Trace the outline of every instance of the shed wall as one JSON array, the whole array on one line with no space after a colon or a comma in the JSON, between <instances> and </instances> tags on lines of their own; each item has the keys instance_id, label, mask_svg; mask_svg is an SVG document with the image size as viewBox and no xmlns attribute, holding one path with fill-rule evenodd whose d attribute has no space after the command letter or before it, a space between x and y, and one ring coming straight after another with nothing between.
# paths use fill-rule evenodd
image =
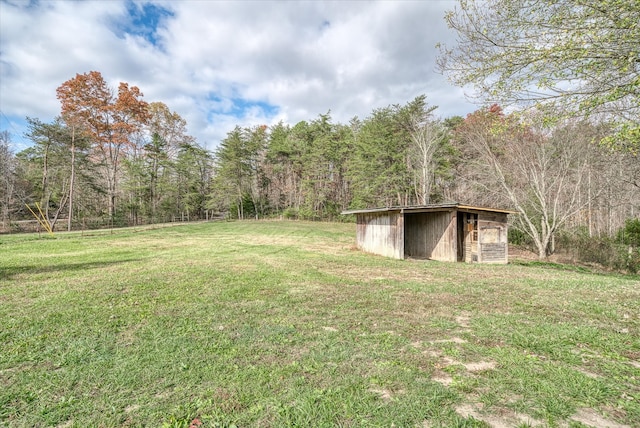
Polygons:
<instances>
[{"instance_id":1,"label":"shed wall","mask_svg":"<svg viewBox=\"0 0 640 428\"><path fill-rule=\"evenodd\" d=\"M384 213L366 213L357 215L357 230L356 234L357 246L361 249L368 252L398 259L404 259L404 233L403 216L398 212L386 212Z\"/></svg>"},{"instance_id":2,"label":"shed wall","mask_svg":"<svg viewBox=\"0 0 640 428\"><path fill-rule=\"evenodd\" d=\"M406 256L452 262L459 261L486 263L508 263L507 224L507 213L493 212L466 208L460 212L456 210L402 212L393 210L357 213L357 246L364 251L401 260Z\"/></svg>"},{"instance_id":3,"label":"shed wall","mask_svg":"<svg viewBox=\"0 0 640 428\"><path fill-rule=\"evenodd\" d=\"M479 230L478 236L479 240L478 257L480 263L508 263L508 236L507 218L506 214L496 213L484 213L479 216L478 226Z\"/></svg>"},{"instance_id":4,"label":"shed wall","mask_svg":"<svg viewBox=\"0 0 640 428\"><path fill-rule=\"evenodd\" d=\"M411 214L409 213L405 214L405 254L409 257L424 258L442 261L456 261L457 257L456 236L456 212L445 211L443 212L427 212Z\"/></svg>"}]
</instances>

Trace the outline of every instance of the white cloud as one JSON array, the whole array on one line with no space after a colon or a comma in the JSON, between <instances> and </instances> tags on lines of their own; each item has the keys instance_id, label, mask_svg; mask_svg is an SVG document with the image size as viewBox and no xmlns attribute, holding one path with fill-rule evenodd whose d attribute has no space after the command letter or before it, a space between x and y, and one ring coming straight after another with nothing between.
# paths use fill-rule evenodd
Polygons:
<instances>
[{"instance_id":1,"label":"white cloud","mask_svg":"<svg viewBox=\"0 0 640 428\"><path fill-rule=\"evenodd\" d=\"M309 2L185 1L156 3L174 14L163 18L155 35L156 46L140 34L115 34L133 21L127 14L128 3L121 1L43 1L36 4L0 2L1 61L0 108L5 116L16 120L29 115L48 122L60 112L55 90L60 84L80 73L98 70L115 89L120 81L139 86L148 101L162 101L187 120L189 130L202 143L212 149L235 125L246 126L283 120L292 124L302 120L310 120L330 110L335 121L346 122L355 115L364 118L375 108L408 101L424 92L431 104L440 106L439 115L465 114L474 108L464 100L462 91L448 85L443 77L435 73L436 43L452 38L442 18L445 9L453 8L454 1ZM7 127L3 118L2 129Z\"/></svg>"}]
</instances>

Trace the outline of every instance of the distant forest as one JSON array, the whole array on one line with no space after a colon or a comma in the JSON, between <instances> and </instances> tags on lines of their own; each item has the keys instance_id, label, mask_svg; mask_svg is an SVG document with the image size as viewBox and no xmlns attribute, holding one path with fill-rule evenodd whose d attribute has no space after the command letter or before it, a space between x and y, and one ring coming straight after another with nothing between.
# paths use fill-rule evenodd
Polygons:
<instances>
[{"instance_id":1,"label":"distant forest","mask_svg":"<svg viewBox=\"0 0 640 428\"><path fill-rule=\"evenodd\" d=\"M99 71L77 75L57 88L61 107L60 117L50 124L28 117L30 147L18 153L10 152L10 134L3 130L0 141L0 228L5 232L21 230L20 222L38 217L57 230L208 219L218 216L242 219L278 218L345 221L342 210L357 208L417 205L449 201L514 210L512 241L532 247L542 258L555 252L562 243L587 238L627 245L640 215L640 164L637 152L603 143L615 136L613 126L605 121L564 119L551 122L534 109L506 114L497 104L481 108L466 117L438 118L437 109L424 95L402 104L375 109L365 118L354 118L347 123L335 123L329 112L293 125L283 123L249 127L235 126L211 153L188 134L186 121L161 102L146 103L139 89L122 82L116 90L108 86Z\"/></svg>"}]
</instances>

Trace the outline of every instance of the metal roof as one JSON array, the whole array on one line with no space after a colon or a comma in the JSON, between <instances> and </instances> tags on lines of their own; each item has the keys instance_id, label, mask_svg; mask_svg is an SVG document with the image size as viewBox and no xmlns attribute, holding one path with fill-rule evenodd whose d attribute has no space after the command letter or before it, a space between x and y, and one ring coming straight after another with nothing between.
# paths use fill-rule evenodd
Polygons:
<instances>
[{"instance_id":1,"label":"metal roof","mask_svg":"<svg viewBox=\"0 0 640 428\"><path fill-rule=\"evenodd\" d=\"M466 211L480 211L495 212L509 214L516 214L516 211L495 208L472 206L455 202L451 203L432 204L413 206L400 206L380 208L353 210L347 210L342 212L342 215L390 212L411 213L426 212L449 211L453 210Z\"/></svg>"}]
</instances>

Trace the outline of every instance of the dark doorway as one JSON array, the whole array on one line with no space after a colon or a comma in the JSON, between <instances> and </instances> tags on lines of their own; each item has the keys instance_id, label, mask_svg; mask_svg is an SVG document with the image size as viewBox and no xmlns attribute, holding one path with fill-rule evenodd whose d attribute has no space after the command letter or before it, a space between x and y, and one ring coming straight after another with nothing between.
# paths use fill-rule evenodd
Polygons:
<instances>
[{"instance_id":1,"label":"dark doorway","mask_svg":"<svg viewBox=\"0 0 640 428\"><path fill-rule=\"evenodd\" d=\"M464 213L458 211L456 221L457 231L456 229L457 243L456 247L457 249L457 262L463 262L464 260L465 250L464 246L465 240L465 231L466 217Z\"/></svg>"}]
</instances>

